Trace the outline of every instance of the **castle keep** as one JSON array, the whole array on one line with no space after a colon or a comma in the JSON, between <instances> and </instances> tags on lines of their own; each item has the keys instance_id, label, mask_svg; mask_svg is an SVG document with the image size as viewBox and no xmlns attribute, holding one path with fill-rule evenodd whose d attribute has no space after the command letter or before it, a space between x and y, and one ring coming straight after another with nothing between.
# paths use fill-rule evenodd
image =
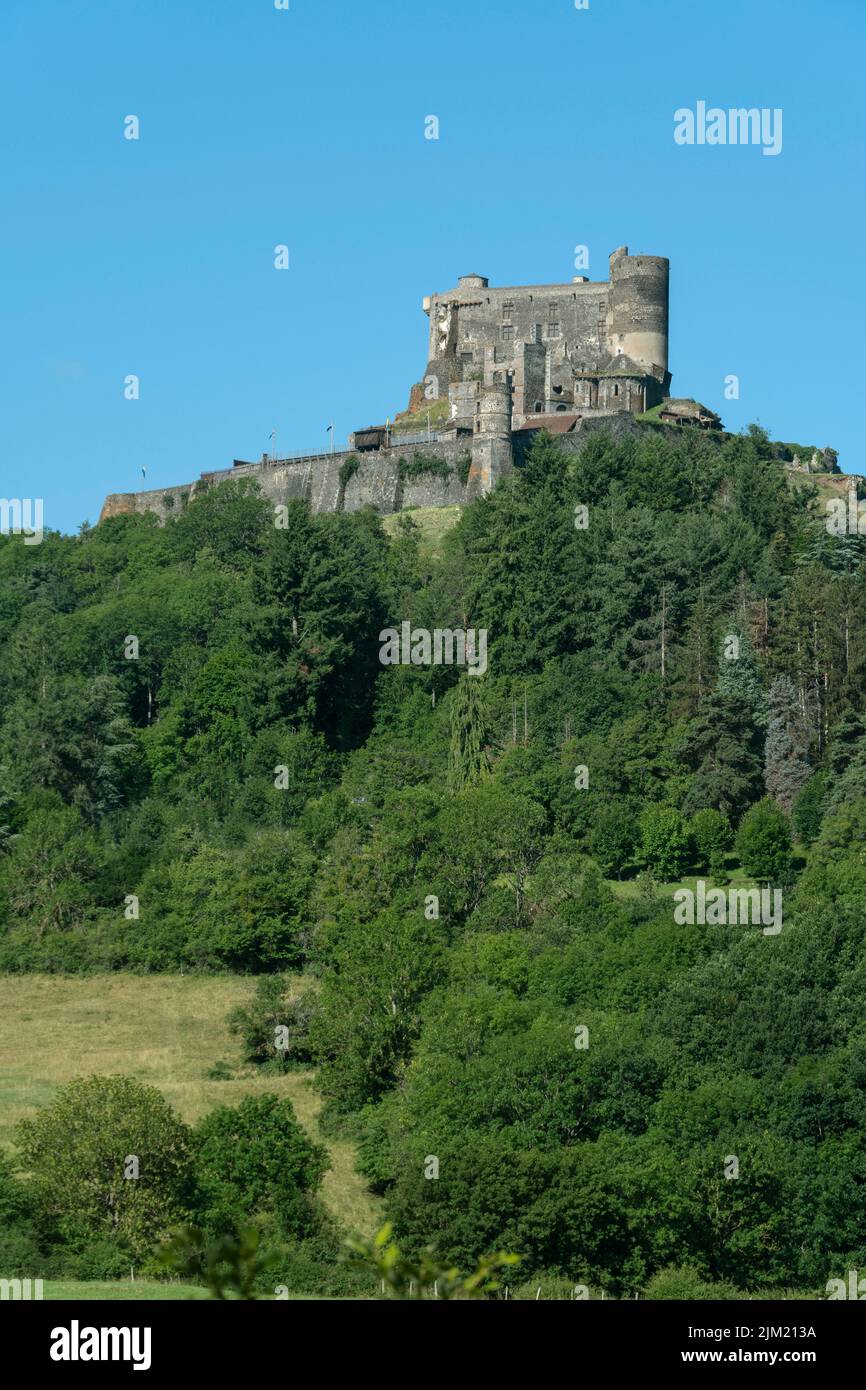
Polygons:
<instances>
[{"instance_id":1,"label":"castle keep","mask_svg":"<svg viewBox=\"0 0 866 1390\"><path fill-rule=\"evenodd\" d=\"M539 427L557 434L576 433L600 419L648 410L668 397L668 259L652 256L631 256L623 246L611 254L609 282L592 282L581 276L566 284L492 287L483 275L462 275L454 289L425 298L422 306L430 319L429 357L424 380L412 388L409 410L392 429L380 426L354 432L345 451L235 462L232 467L203 473L198 481L164 489L109 495L99 517L153 511L164 520L200 489L233 478L253 478L274 505L303 497L314 512L356 510L370 504L383 514L410 508L463 504L489 491L512 466ZM435 406L444 423L424 428L425 415Z\"/></svg>"},{"instance_id":2,"label":"castle keep","mask_svg":"<svg viewBox=\"0 0 866 1390\"><path fill-rule=\"evenodd\" d=\"M609 282L593 282L579 276L569 284L491 288L487 279L478 275L461 276L455 289L426 298L422 306L430 318L429 360L424 383L414 389L410 408L448 394L452 418L472 424L477 419L484 390L497 382L512 382L513 424L519 428L540 415L573 412L584 418L621 412L640 413L661 402L668 393L668 300L669 260L656 256L630 256L625 246L611 254Z\"/></svg>"}]
</instances>

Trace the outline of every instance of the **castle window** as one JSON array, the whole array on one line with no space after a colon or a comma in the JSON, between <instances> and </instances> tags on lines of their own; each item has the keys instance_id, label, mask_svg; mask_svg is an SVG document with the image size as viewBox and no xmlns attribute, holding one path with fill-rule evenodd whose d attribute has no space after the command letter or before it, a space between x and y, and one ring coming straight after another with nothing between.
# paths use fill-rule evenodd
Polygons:
<instances>
[{"instance_id":1,"label":"castle window","mask_svg":"<svg viewBox=\"0 0 866 1390\"><path fill-rule=\"evenodd\" d=\"M514 301L504 301L502 307L502 311L503 321L510 322L513 317L514 305Z\"/></svg>"},{"instance_id":2,"label":"castle window","mask_svg":"<svg viewBox=\"0 0 866 1390\"><path fill-rule=\"evenodd\" d=\"M615 382L613 390L614 397L619 395L619 384Z\"/></svg>"},{"instance_id":3,"label":"castle window","mask_svg":"<svg viewBox=\"0 0 866 1390\"><path fill-rule=\"evenodd\" d=\"M514 338L514 328L512 324L503 324L501 327L501 338L504 340L509 340Z\"/></svg>"},{"instance_id":4,"label":"castle window","mask_svg":"<svg viewBox=\"0 0 866 1390\"><path fill-rule=\"evenodd\" d=\"M547 335L549 339L555 339L561 337L561 326L559 322L551 321L548 324Z\"/></svg>"},{"instance_id":5,"label":"castle window","mask_svg":"<svg viewBox=\"0 0 866 1390\"><path fill-rule=\"evenodd\" d=\"M541 401L536 401L534 407L535 413L542 413L543 405Z\"/></svg>"}]
</instances>

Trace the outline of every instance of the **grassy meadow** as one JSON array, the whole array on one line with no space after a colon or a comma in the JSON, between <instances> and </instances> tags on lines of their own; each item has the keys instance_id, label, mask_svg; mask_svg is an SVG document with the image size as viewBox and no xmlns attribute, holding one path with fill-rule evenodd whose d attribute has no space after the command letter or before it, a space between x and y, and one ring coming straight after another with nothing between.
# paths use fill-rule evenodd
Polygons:
<instances>
[{"instance_id":1,"label":"grassy meadow","mask_svg":"<svg viewBox=\"0 0 866 1390\"><path fill-rule=\"evenodd\" d=\"M228 1012L251 997L254 981L236 977L113 974L84 977L25 975L0 977L0 1144L11 1148L15 1123L49 1101L57 1089L79 1075L122 1073L159 1088L184 1120L192 1123L219 1104L237 1104L247 1095L270 1091L291 1100L296 1116L309 1134L328 1148L332 1165L322 1184L323 1202L344 1227L370 1233L381 1223L378 1204L354 1169L352 1145L321 1136L317 1120L321 1105L309 1071L265 1076L240 1061L240 1045L226 1024ZM207 1074L219 1060L229 1064L232 1079L212 1080Z\"/></svg>"}]
</instances>

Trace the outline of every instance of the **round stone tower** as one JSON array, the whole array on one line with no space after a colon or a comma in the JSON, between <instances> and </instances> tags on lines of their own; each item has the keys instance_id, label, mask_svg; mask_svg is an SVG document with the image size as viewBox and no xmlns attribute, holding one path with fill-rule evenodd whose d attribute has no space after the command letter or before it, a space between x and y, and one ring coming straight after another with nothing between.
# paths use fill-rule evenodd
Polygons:
<instances>
[{"instance_id":1,"label":"round stone tower","mask_svg":"<svg viewBox=\"0 0 866 1390\"><path fill-rule=\"evenodd\" d=\"M627 247L620 247L611 255L607 322L609 347L612 355L625 354L637 362L662 368L667 373L668 359L669 260L663 257L649 256L629 256Z\"/></svg>"},{"instance_id":2,"label":"round stone tower","mask_svg":"<svg viewBox=\"0 0 866 1390\"><path fill-rule=\"evenodd\" d=\"M472 441L472 461L469 473L469 495L485 495L512 466L512 382L508 379L487 384L481 389L477 431Z\"/></svg>"},{"instance_id":3,"label":"round stone tower","mask_svg":"<svg viewBox=\"0 0 866 1390\"><path fill-rule=\"evenodd\" d=\"M510 380L494 382L482 388L479 404L479 434L488 437L511 439L512 427L512 386Z\"/></svg>"}]
</instances>

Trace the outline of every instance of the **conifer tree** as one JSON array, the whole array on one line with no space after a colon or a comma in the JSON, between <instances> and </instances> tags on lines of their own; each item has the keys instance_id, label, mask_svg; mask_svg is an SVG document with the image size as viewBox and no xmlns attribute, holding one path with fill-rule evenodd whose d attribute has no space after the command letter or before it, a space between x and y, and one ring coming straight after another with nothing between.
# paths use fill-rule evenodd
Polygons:
<instances>
[{"instance_id":1,"label":"conifer tree","mask_svg":"<svg viewBox=\"0 0 866 1390\"><path fill-rule=\"evenodd\" d=\"M449 754L449 784L454 791L458 791L479 781L489 771L490 763L483 697L479 689L479 678L465 675L454 690L451 707L451 738Z\"/></svg>"},{"instance_id":2,"label":"conifer tree","mask_svg":"<svg viewBox=\"0 0 866 1390\"><path fill-rule=\"evenodd\" d=\"M787 675L776 677L771 686L768 697L769 718L766 739L764 780L767 792L790 815L796 797L810 775L811 769L806 757L808 743L793 684Z\"/></svg>"}]
</instances>

